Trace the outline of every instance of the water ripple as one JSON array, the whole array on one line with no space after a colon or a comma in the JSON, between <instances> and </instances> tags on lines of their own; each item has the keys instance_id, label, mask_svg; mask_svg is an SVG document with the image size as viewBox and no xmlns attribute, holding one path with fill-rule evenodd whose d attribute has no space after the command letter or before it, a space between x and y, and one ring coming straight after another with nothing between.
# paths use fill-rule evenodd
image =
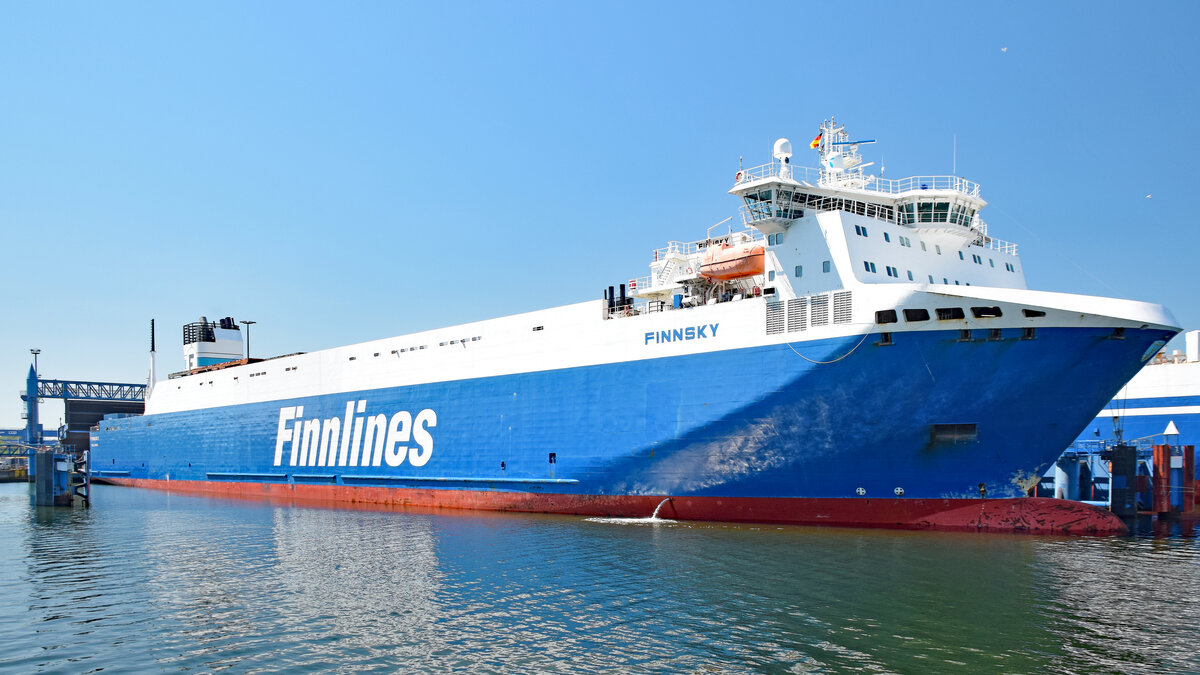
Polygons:
<instances>
[{"instance_id":1,"label":"water ripple","mask_svg":"<svg viewBox=\"0 0 1200 675\"><path fill-rule=\"evenodd\" d=\"M632 527L615 522L546 516L386 510L346 510L186 497L133 489L99 488L93 510L34 509L23 485L0 486L0 522L8 541L0 552L0 639L0 672L227 670L234 672L582 672L919 672L959 671L1067 673L1197 671L1200 660L1184 647L1200 637L1200 552L1193 538L1080 539L936 534L661 522Z\"/></svg>"}]
</instances>

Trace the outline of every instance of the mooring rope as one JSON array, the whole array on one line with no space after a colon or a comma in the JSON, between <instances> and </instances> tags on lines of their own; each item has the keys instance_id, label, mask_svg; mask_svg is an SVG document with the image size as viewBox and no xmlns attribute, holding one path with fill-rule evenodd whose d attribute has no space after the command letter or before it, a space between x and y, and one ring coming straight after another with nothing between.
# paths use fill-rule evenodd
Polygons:
<instances>
[{"instance_id":1,"label":"mooring rope","mask_svg":"<svg viewBox=\"0 0 1200 675\"><path fill-rule=\"evenodd\" d=\"M873 324L853 348L845 354L837 358L830 361L816 361L807 357L795 350L790 343L784 342L796 355L809 362L818 365L826 365L838 362L848 357L864 343L867 337L871 335L873 330L877 324Z\"/></svg>"}]
</instances>

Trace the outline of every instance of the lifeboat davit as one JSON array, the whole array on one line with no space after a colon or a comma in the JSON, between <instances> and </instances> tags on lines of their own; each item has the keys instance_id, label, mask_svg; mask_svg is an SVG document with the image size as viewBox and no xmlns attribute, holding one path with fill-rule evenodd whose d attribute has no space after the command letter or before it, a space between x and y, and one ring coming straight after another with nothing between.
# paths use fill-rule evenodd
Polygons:
<instances>
[{"instance_id":1,"label":"lifeboat davit","mask_svg":"<svg viewBox=\"0 0 1200 675\"><path fill-rule=\"evenodd\" d=\"M765 264L763 244L751 243L732 246L727 244L713 245L706 250L704 258L699 270L700 275L711 280L728 280L763 274Z\"/></svg>"}]
</instances>

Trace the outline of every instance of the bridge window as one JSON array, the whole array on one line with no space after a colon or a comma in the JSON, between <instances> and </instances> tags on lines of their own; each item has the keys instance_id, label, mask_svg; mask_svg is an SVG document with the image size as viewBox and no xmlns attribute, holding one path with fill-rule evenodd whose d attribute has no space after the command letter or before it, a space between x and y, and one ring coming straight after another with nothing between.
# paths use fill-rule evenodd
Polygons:
<instances>
[{"instance_id":1,"label":"bridge window","mask_svg":"<svg viewBox=\"0 0 1200 675\"><path fill-rule=\"evenodd\" d=\"M917 205L917 220L920 222L947 222L950 210L950 202L919 202Z\"/></svg>"}]
</instances>

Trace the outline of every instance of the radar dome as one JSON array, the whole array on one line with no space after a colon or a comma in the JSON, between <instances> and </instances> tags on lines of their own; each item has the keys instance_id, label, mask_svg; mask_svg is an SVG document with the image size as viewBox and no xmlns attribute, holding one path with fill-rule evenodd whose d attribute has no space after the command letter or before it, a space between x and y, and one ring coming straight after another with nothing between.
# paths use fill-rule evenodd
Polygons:
<instances>
[{"instance_id":1,"label":"radar dome","mask_svg":"<svg viewBox=\"0 0 1200 675\"><path fill-rule=\"evenodd\" d=\"M786 138L779 138L774 144L773 155L776 159L783 160L792 156L792 147L790 141Z\"/></svg>"}]
</instances>

